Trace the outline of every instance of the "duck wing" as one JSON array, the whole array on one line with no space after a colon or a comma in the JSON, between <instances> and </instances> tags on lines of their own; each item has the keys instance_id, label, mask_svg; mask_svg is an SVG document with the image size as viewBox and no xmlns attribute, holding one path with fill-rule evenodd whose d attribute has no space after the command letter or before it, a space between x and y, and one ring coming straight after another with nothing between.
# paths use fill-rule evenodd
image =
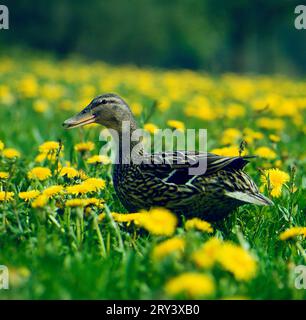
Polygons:
<instances>
[{"instance_id":1,"label":"duck wing","mask_svg":"<svg viewBox=\"0 0 306 320\"><path fill-rule=\"evenodd\" d=\"M207 168L205 172L198 175L203 176L208 176L220 170L237 170L242 169L249 162L248 160L252 156L248 156L240 157L242 156L231 157L221 156L211 153L187 151L175 151L171 152L164 152L149 154L143 156L143 161L140 165L140 170L144 173L157 177L169 183L184 184L190 180L194 175L190 174L190 169L198 167L200 163L207 163Z\"/></svg>"}]
</instances>

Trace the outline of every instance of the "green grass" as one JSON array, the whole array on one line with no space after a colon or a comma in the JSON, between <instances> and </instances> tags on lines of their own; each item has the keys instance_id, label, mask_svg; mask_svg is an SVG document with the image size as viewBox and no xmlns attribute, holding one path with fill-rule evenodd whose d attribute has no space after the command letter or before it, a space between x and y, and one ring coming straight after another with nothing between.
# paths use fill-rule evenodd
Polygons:
<instances>
[{"instance_id":1,"label":"green grass","mask_svg":"<svg viewBox=\"0 0 306 320\"><path fill-rule=\"evenodd\" d=\"M139 85L146 80L142 78L135 84L133 79L140 77L138 69L97 65L87 65L78 61L59 62L51 59L39 61L29 58L17 58L3 61L0 76L0 138L7 147L13 147L21 151L21 158L12 162L0 156L0 171L8 171L12 174L8 182L0 182L1 188L15 193L14 201L0 202L0 264L10 267L10 290L0 290L0 299L160 299L169 298L164 289L165 283L174 276L187 271L207 272L215 281L217 291L206 298L219 299L229 297L245 297L251 299L305 299L306 290L297 290L294 285L294 266L306 263L301 250L306 241L298 237L288 241L279 240L279 233L293 226L305 226L305 124L296 125L292 117L281 116L286 128L277 133L282 139L276 146L269 141L268 135L275 131L259 128L256 124L256 119L262 116L274 118L274 113L256 113L246 99L240 101L227 86L231 81L223 78L204 75L213 85L201 91L203 95L216 100L216 105L225 109L230 102L240 103L247 112L241 119L219 117L210 121L184 115L184 109L189 97L184 96L171 102L171 108L164 112L156 111L149 120L163 129L168 119L183 120L188 128L207 128L209 149L221 147L220 139L225 128L236 128L240 130L249 127L262 132L265 137L247 147L251 155L258 146L270 146L277 154L277 158L272 160L257 158L245 170L253 177L255 182L260 186L260 168L274 167L277 160L281 160L281 169L291 174L293 165L297 174L284 189L280 198L274 198L274 207L259 207L248 205L241 207L225 220L213 226L215 236L236 243L249 250L256 259L258 266L256 277L248 281L237 281L232 274L217 266L204 271L197 268L191 260L191 253L212 236L198 231L185 231L183 226L177 227L176 234L186 238L187 247L182 257L170 256L158 262L151 260L154 245L166 238L154 236L132 225L112 223L107 219L97 226L94 221L101 210L94 210L89 214L79 215L74 209L69 217L66 211L57 207L57 201L52 199L43 210L36 210L17 197L19 192L35 186L27 177L28 170L36 165L33 160L38 153L38 146L45 141L61 140L65 148L63 156L79 169L84 169L88 175L106 179L107 188L94 195L103 199L112 212L125 212L113 190L109 168L102 167L95 168L87 164L82 157L73 151L74 143L90 140L95 142L97 148L91 154L97 154L102 143L98 141L99 128L64 131L61 126L62 122L81 108L80 88L88 84L95 88L96 93L109 91L109 84L99 84L99 80L116 80L112 90L122 94L128 101L141 103L145 110L137 117L141 124L156 92L149 93ZM251 76L247 78L242 77L241 81L251 81L255 96L276 91L287 99L304 96L305 83L298 80L288 81L288 91L279 86L283 78L268 78L272 85L264 90L263 78ZM34 74L40 87L34 97L25 97L20 90L20 80L25 74ZM65 91L56 99L42 97L41 88L46 83L61 85ZM162 71L150 70L150 74L162 98L168 98L165 86L159 84L165 75ZM48 101L49 108L44 114L33 111L33 104L38 98ZM34 184L39 189L57 183L68 183L54 176L48 181ZM1 96L1 86L8 87L14 100L6 103ZM62 110L59 106L63 99L69 99L73 106L71 110ZM181 90L189 92L190 98L197 94L199 89L189 89L187 85ZM64 76L66 68L75 74L70 82ZM175 73L174 77L185 81L191 75ZM48 70L44 74L39 62L56 72L52 76ZM191 87L203 75L195 74L191 80ZM299 109L299 116L304 119L305 109ZM294 184L297 190L293 193L288 190ZM121 71L125 74L122 81L118 80ZM78 233L78 223L83 226L82 232ZM105 254L102 248L100 234L105 247ZM46 161L43 166L55 166ZM189 298L183 294L177 298ZM222 98L217 98L219 92Z\"/></svg>"}]
</instances>

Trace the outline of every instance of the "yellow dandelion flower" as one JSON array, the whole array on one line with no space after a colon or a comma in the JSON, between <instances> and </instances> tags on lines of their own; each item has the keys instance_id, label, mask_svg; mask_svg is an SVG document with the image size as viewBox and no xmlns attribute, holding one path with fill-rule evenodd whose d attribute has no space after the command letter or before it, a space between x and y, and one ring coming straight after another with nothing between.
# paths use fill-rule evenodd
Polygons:
<instances>
[{"instance_id":1,"label":"yellow dandelion flower","mask_svg":"<svg viewBox=\"0 0 306 320\"><path fill-rule=\"evenodd\" d=\"M219 148L213 149L211 152L221 156L239 156L239 147L237 146L228 146L230 147ZM245 150L240 154L243 156L247 154L246 150Z\"/></svg>"},{"instance_id":2,"label":"yellow dandelion flower","mask_svg":"<svg viewBox=\"0 0 306 320\"><path fill-rule=\"evenodd\" d=\"M69 194L77 195L80 194L84 194L88 193L93 192L95 191L95 187L91 185L83 183L79 184L66 187L66 192Z\"/></svg>"},{"instance_id":3,"label":"yellow dandelion flower","mask_svg":"<svg viewBox=\"0 0 306 320\"><path fill-rule=\"evenodd\" d=\"M82 183L83 184L88 185L93 188L94 188L95 191L103 190L104 189L106 185L105 180L97 178L89 178Z\"/></svg>"},{"instance_id":4,"label":"yellow dandelion flower","mask_svg":"<svg viewBox=\"0 0 306 320\"><path fill-rule=\"evenodd\" d=\"M232 273L237 280L246 281L252 279L256 275L257 265L255 259L251 256L249 252L238 246L229 242L227 242L222 244L218 253L217 259L224 269Z\"/></svg>"},{"instance_id":5,"label":"yellow dandelion flower","mask_svg":"<svg viewBox=\"0 0 306 320\"><path fill-rule=\"evenodd\" d=\"M77 169L76 171L76 169L72 167L69 167L65 166L67 167L62 167L60 170L60 171L59 175L61 176L65 176L71 179L79 176L79 173Z\"/></svg>"},{"instance_id":6,"label":"yellow dandelion flower","mask_svg":"<svg viewBox=\"0 0 306 320\"><path fill-rule=\"evenodd\" d=\"M74 148L76 151L81 152L91 151L93 150L95 146L94 143L89 141L90 142L82 142L75 145Z\"/></svg>"},{"instance_id":7,"label":"yellow dandelion flower","mask_svg":"<svg viewBox=\"0 0 306 320\"><path fill-rule=\"evenodd\" d=\"M32 207L35 208L41 208L45 207L45 206L48 202L48 197L44 195L39 195L32 203Z\"/></svg>"},{"instance_id":8,"label":"yellow dandelion flower","mask_svg":"<svg viewBox=\"0 0 306 320\"><path fill-rule=\"evenodd\" d=\"M136 224L138 224L138 220L140 219L143 214L141 213L131 213L129 214L112 212L112 216L115 221L121 223L128 223L133 222Z\"/></svg>"},{"instance_id":9,"label":"yellow dandelion flower","mask_svg":"<svg viewBox=\"0 0 306 320\"><path fill-rule=\"evenodd\" d=\"M102 209L104 206L104 201L103 199L91 198L87 198L86 200L85 198L86 204L86 206L90 206L91 205L96 206L98 208Z\"/></svg>"},{"instance_id":10,"label":"yellow dandelion flower","mask_svg":"<svg viewBox=\"0 0 306 320\"><path fill-rule=\"evenodd\" d=\"M243 139L249 144L253 143L255 139L256 140L259 140L264 138L264 137L263 133L259 132L260 131L255 131L249 128L245 128L243 131Z\"/></svg>"},{"instance_id":11,"label":"yellow dandelion flower","mask_svg":"<svg viewBox=\"0 0 306 320\"><path fill-rule=\"evenodd\" d=\"M165 288L166 293L171 296L175 296L179 294L185 294L193 298L210 295L214 293L215 289L215 285L213 279L207 275L199 273L191 272L186 272L175 277L171 279L166 283Z\"/></svg>"},{"instance_id":12,"label":"yellow dandelion flower","mask_svg":"<svg viewBox=\"0 0 306 320\"><path fill-rule=\"evenodd\" d=\"M306 237L306 227L292 227L282 232L279 237L281 241L282 240L287 240L291 238L298 237L296 236L301 236Z\"/></svg>"},{"instance_id":13,"label":"yellow dandelion flower","mask_svg":"<svg viewBox=\"0 0 306 320\"><path fill-rule=\"evenodd\" d=\"M159 110L163 112L169 109L169 108L171 104L171 102L169 100L163 99L159 101L158 102L157 106Z\"/></svg>"},{"instance_id":14,"label":"yellow dandelion flower","mask_svg":"<svg viewBox=\"0 0 306 320\"><path fill-rule=\"evenodd\" d=\"M78 176L79 176L81 180L85 180L89 178L84 171L84 169L83 171L82 169L78 171Z\"/></svg>"},{"instance_id":15,"label":"yellow dandelion flower","mask_svg":"<svg viewBox=\"0 0 306 320\"><path fill-rule=\"evenodd\" d=\"M280 141L281 140L279 136L274 134L271 134L270 133L269 138L271 141L276 143Z\"/></svg>"},{"instance_id":16,"label":"yellow dandelion flower","mask_svg":"<svg viewBox=\"0 0 306 320\"><path fill-rule=\"evenodd\" d=\"M11 148L7 148L2 151L3 156L8 159L19 158L20 156L20 152L18 150Z\"/></svg>"},{"instance_id":17,"label":"yellow dandelion flower","mask_svg":"<svg viewBox=\"0 0 306 320\"><path fill-rule=\"evenodd\" d=\"M154 134L155 131L159 129L158 128L155 124L151 123L146 123L144 126L144 130L148 131L149 133Z\"/></svg>"},{"instance_id":18,"label":"yellow dandelion flower","mask_svg":"<svg viewBox=\"0 0 306 320\"><path fill-rule=\"evenodd\" d=\"M182 130L182 131L185 130L185 124L183 122L176 120L168 120L167 123L168 127L169 125L170 127L175 129Z\"/></svg>"},{"instance_id":19,"label":"yellow dandelion flower","mask_svg":"<svg viewBox=\"0 0 306 320\"><path fill-rule=\"evenodd\" d=\"M63 192L64 188L63 186L59 185L55 185L51 186L43 190L42 194L48 197L51 197Z\"/></svg>"},{"instance_id":20,"label":"yellow dandelion flower","mask_svg":"<svg viewBox=\"0 0 306 320\"><path fill-rule=\"evenodd\" d=\"M219 238L213 237L203 244L201 248L195 251L192 255L192 259L198 267L203 268L209 268L213 266L217 261L218 254L220 249L222 245L222 242L218 239Z\"/></svg>"},{"instance_id":21,"label":"yellow dandelion flower","mask_svg":"<svg viewBox=\"0 0 306 320\"><path fill-rule=\"evenodd\" d=\"M151 233L155 235L161 235L170 236L174 233L177 223L177 217L168 210L164 208L154 208L149 211L142 211L143 215L140 217L139 222L140 226L141 226Z\"/></svg>"},{"instance_id":22,"label":"yellow dandelion flower","mask_svg":"<svg viewBox=\"0 0 306 320\"><path fill-rule=\"evenodd\" d=\"M135 116L139 116L141 114L142 110L142 105L140 103L134 102L136 103L133 103L129 106L131 106L131 109L133 113Z\"/></svg>"},{"instance_id":23,"label":"yellow dandelion flower","mask_svg":"<svg viewBox=\"0 0 306 320\"><path fill-rule=\"evenodd\" d=\"M9 201L13 200L14 193L12 192L0 191L0 201Z\"/></svg>"},{"instance_id":24,"label":"yellow dandelion flower","mask_svg":"<svg viewBox=\"0 0 306 320\"><path fill-rule=\"evenodd\" d=\"M46 142L45 142L39 146L39 152L42 153L47 153L56 152L58 151L60 147L60 143L56 141L48 141Z\"/></svg>"},{"instance_id":25,"label":"yellow dandelion flower","mask_svg":"<svg viewBox=\"0 0 306 320\"><path fill-rule=\"evenodd\" d=\"M90 164L96 164L101 163L105 165L106 165L111 163L111 159L107 156L103 155L95 155L87 159L87 163Z\"/></svg>"},{"instance_id":26,"label":"yellow dandelion flower","mask_svg":"<svg viewBox=\"0 0 306 320\"><path fill-rule=\"evenodd\" d=\"M25 77L19 82L19 91L26 97L30 97L28 98L35 97L38 93L38 84L35 77L34 77L30 75Z\"/></svg>"},{"instance_id":27,"label":"yellow dandelion flower","mask_svg":"<svg viewBox=\"0 0 306 320\"><path fill-rule=\"evenodd\" d=\"M38 163L42 162L47 158L47 154L43 153L39 154L35 157L35 162L39 162Z\"/></svg>"},{"instance_id":28,"label":"yellow dandelion flower","mask_svg":"<svg viewBox=\"0 0 306 320\"><path fill-rule=\"evenodd\" d=\"M264 171L264 173L261 177L261 181L263 184L263 186L265 186L269 187L271 192L271 196L275 197L279 197L281 195L282 187L285 183L289 182L290 178L289 174L276 168L271 168L273 169L268 169Z\"/></svg>"},{"instance_id":29,"label":"yellow dandelion flower","mask_svg":"<svg viewBox=\"0 0 306 320\"><path fill-rule=\"evenodd\" d=\"M47 111L49 107L48 103L44 100L37 100L33 103L33 107L34 111L38 112L39 113L43 113Z\"/></svg>"},{"instance_id":30,"label":"yellow dandelion flower","mask_svg":"<svg viewBox=\"0 0 306 320\"><path fill-rule=\"evenodd\" d=\"M262 118L258 119L256 123L257 123L258 127L265 129L276 130L283 130L285 126L285 122L281 119L275 118L274 119L268 118Z\"/></svg>"},{"instance_id":31,"label":"yellow dandelion flower","mask_svg":"<svg viewBox=\"0 0 306 320\"><path fill-rule=\"evenodd\" d=\"M186 221L185 226L186 230L195 229L205 232L210 233L214 232L213 231L213 229L210 223L207 222L198 218L193 218Z\"/></svg>"},{"instance_id":32,"label":"yellow dandelion flower","mask_svg":"<svg viewBox=\"0 0 306 320\"><path fill-rule=\"evenodd\" d=\"M246 111L245 110L243 106L238 104L231 104L227 107L226 112L226 116L230 119L235 119L239 117L243 117L244 116Z\"/></svg>"},{"instance_id":33,"label":"yellow dandelion flower","mask_svg":"<svg viewBox=\"0 0 306 320\"><path fill-rule=\"evenodd\" d=\"M66 207L84 207L86 206L86 202L85 199L69 199L71 200L67 200L65 204Z\"/></svg>"},{"instance_id":34,"label":"yellow dandelion flower","mask_svg":"<svg viewBox=\"0 0 306 320\"><path fill-rule=\"evenodd\" d=\"M0 171L0 179L8 179L9 177L9 173L8 172L4 172Z\"/></svg>"},{"instance_id":35,"label":"yellow dandelion flower","mask_svg":"<svg viewBox=\"0 0 306 320\"><path fill-rule=\"evenodd\" d=\"M185 246L185 240L181 238L175 237L170 239L169 239L162 242L155 246L152 253L153 259L158 260L162 259L167 256L174 253L180 253L184 250Z\"/></svg>"},{"instance_id":36,"label":"yellow dandelion flower","mask_svg":"<svg viewBox=\"0 0 306 320\"><path fill-rule=\"evenodd\" d=\"M21 192L18 194L19 198L24 199L22 200L28 201L34 199L38 196L39 196L40 192L39 190L31 190L29 191Z\"/></svg>"},{"instance_id":37,"label":"yellow dandelion flower","mask_svg":"<svg viewBox=\"0 0 306 320\"><path fill-rule=\"evenodd\" d=\"M99 223L100 222L103 221L105 218L106 214L104 213L100 213L102 214L99 214L97 219Z\"/></svg>"},{"instance_id":38,"label":"yellow dandelion flower","mask_svg":"<svg viewBox=\"0 0 306 320\"><path fill-rule=\"evenodd\" d=\"M241 137L242 136L240 131L238 129L232 128L227 128L223 133L223 135L221 141L222 144L226 145L230 144L231 146L232 144L237 142Z\"/></svg>"},{"instance_id":39,"label":"yellow dandelion flower","mask_svg":"<svg viewBox=\"0 0 306 320\"><path fill-rule=\"evenodd\" d=\"M29 171L28 174L28 178L32 180L37 179L41 181L48 179L50 176L51 178L51 170L49 168L41 167L35 167Z\"/></svg>"},{"instance_id":40,"label":"yellow dandelion flower","mask_svg":"<svg viewBox=\"0 0 306 320\"><path fill-rule=\"evenodd\" d=\"M271 149L267 147L260 147L255 150L255 154L259 156L260 157L267 159L275 159L277 156L277 154Z\"/></svg>"}]
</instances>

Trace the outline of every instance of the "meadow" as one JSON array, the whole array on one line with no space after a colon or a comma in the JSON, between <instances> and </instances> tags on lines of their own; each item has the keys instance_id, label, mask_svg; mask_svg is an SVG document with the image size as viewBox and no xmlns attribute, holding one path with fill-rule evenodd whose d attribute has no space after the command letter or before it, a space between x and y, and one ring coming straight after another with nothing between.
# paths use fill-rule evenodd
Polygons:
<instances>
[{"instance_id":1,"label":"meadow","mask_svg":"<svg viewBox=\"0 0 306 320\"><path fill-rule=\"evenodd\" d=\"M35 54L15 55L0 57L0 264L9 267L10 290L0 290L0 299L166 299L170 298L223 299L306 299L305 290L296 288L295 266L306 264L305 241L306 232L305 205L306 178L305 173L305 136L306 80L280 76L224 74L219 76L185 70L140 69L134 66L114 66L99 62L89 62L76 58L61 60ZM254 180L264 194L273 200L275 206L265 207L246 205L233 212L225 221L210 224L203 219L189 219L180 224L172 213L162 208L154 208L148 212L126 214L113 189L109 159L100 156L99 126L93 125L69 131L62 129L63 121L83 109L96 95L114 91L128 102L140 126L153 133L156 128L206 128L208 132L208 150L221 155L238 155L241 151L245 154L258 156L246 166L246 171Z\"/></svg>"}]
</instances>

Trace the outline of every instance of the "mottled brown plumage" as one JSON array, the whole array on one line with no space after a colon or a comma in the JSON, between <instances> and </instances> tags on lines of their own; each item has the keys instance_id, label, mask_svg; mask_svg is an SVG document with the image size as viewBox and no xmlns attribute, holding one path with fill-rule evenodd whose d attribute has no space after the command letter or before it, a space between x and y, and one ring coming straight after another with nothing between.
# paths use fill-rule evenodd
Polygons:
<instances>
[{"instance_id":1,"label":"mottled brown plumage","mask_svg":"<svg viewBox=\"0 0 306 320\"><path fill-rule=\"evenodd\" d=\"M139 164L135 161L127 165L123 161L131 149L125 150L121 147L121 140L119 140L120 145L118 157L119 163L114 165L113 176L113 181L116 192L121 202L129 212L133 212L158 206L167 208L178 215L182 214L188 217L198 216L209 221L221 220L236 208L244 204L249 203L260 205L271 205L271 201L260 193L257 187L250 177L241 170L248 162L248 157L224 157L209 153L200 153L183 151L167 152L143 155L140 151L133 160L144 160ZM71 128L94 122L99 123L117 131L120 137L126 134L131 134L138 127L128 105L118 96L114 94L106 94L96 98L80 113L64 122L65 128ZM207 159L207 169L205 173L198 175L190 175L189 169L197 165L200 159ZM128 132L122 132L122 121L129 121L130 125ZM135 146L132 141L131 148Z\"/></svg>"}]
</instances>

